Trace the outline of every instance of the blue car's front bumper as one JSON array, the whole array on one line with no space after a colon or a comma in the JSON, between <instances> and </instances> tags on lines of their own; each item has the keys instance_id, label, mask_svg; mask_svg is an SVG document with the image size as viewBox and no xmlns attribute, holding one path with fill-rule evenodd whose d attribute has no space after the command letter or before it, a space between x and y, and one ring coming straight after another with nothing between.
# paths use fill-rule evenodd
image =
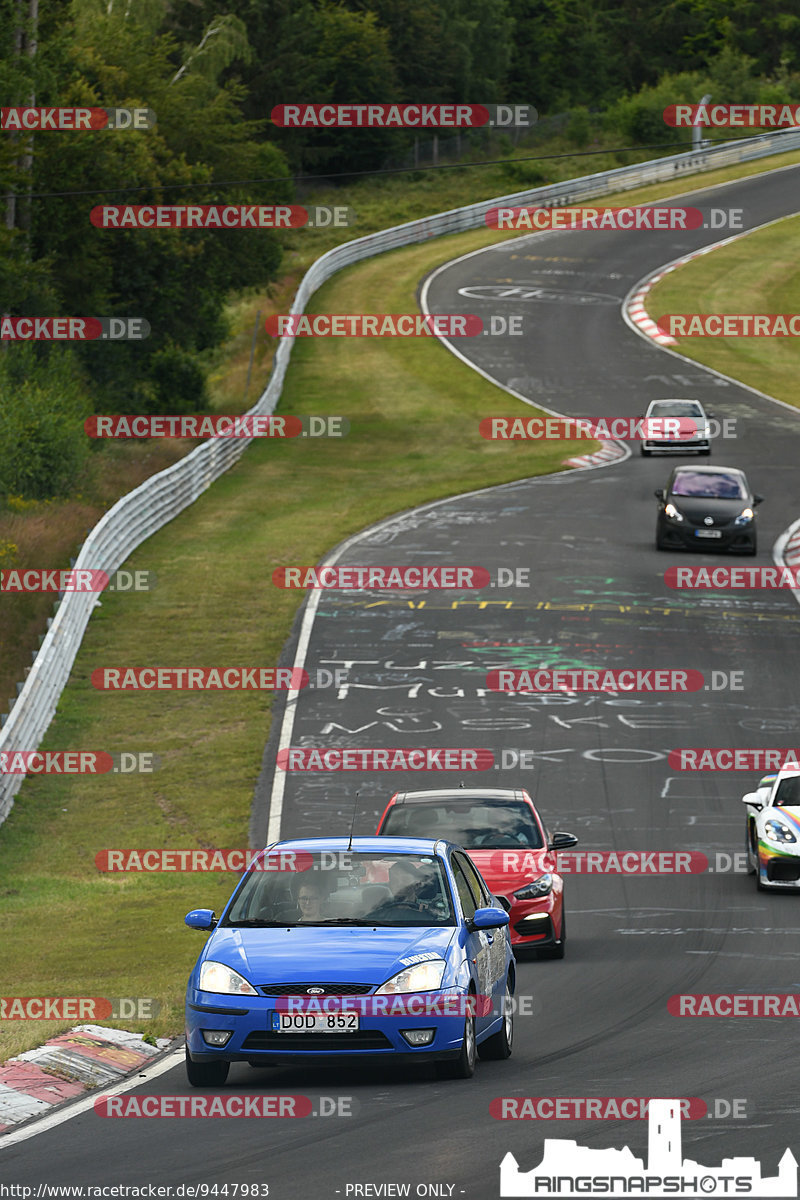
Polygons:
<instances>
[{"instance_id":1,"label":"blue car's front bumper","mask_svg":"<svg viewBox=\"0 0 800 1200\"><path fill-rule=\"evenodd\" d=\"M280 1062L387 1057L409 1061L434 1061L457 1057L463 1044L465 1023L464 1015L360 1015L358 1031L350 1033L285 1033L272 1031L272 1015L276 1010L275 997L251 996L227 997L190 988L186 1002L186 1040L191 1059L196 1062L220 1060L265 1065ZM402 1030L435 1029L434 1038L426 1045L414 1048L403 1036ZM203 1036L203 1030L231 1030L231 1036L224 1047L209 1046ZM495 1019L486 1017L479 1028L479 1040L500 1028L500 1015Z\"/></svg>"}]
</instances>

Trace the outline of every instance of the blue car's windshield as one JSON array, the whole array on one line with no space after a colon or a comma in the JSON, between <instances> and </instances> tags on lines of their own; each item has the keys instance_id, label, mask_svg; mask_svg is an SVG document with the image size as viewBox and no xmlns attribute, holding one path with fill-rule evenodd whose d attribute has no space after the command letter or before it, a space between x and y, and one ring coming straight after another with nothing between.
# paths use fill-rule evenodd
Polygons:
<instances>
[{"instance_id":1,"label":"blue car's windshield","mask_svg":"<svg viewBox=\"0 0 800 1200\"><path fill-rule=\"evenodd\" d=\"M408 854L380 854L334 851L310 852L274 851L262 865L255 864L244 880L226 916L219 922L223 926L251 927L325 925L411 926L454 925L455 917L447 879L440 859L432 855Z\"/></svg>"}]
</instances>

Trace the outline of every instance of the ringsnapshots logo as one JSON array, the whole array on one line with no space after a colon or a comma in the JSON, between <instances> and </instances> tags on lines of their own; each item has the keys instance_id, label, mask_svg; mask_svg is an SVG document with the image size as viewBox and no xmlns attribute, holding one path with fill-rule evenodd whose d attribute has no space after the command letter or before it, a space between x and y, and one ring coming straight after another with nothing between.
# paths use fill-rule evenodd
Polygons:
<instances>
[{"instance_id":1,"label":"ringsnapshots logo","mask_svg":"<svg viewBox=\"0 0 800 1200\"><path fill-rule=\"evenodd\" d=\"M0 109L0 129L8 131L79 131L94 132L105 129L112 130L143 130L151 128L156 124L156 114L150 108L46 107L25 106L21 107L4 107Z\"/></svg>"},{"instance_id":2,"label":"ringsnapshots logo","mask_svg":"<svg viewBox=\"0 0 800 1200\"><path fill-rule=\"evenodd\" d=\"M797 1197L797 1161L789 1148L780 1158L777 1175L764 1177L760 1162L753 1157L725 1158L720 1166L707 1167L682 1156L682 1102L679 1098L650 1098L648 1112L648 1161L634 1156L627 1146L623 1149L584 1147L572 1140L546 1139L540 1164L529 1171L521 1171L516 1157L509 1151L500 1164L500 1197L538 1197L547 1199L593 1195L701 1198L711 1195L774 1197Z\"/></svg>"},{"instance_id":3,"label":"ringsnapshots logo","mask_svg":"<svg viewBox=\"0 0 800 1200\"><path fill-rule=\"evenodd\" d=\"M291 104L285 103L274 106L271 112L271 119L276 126L289 129L353 129L357 128L388 129L404 128L416 130L488 128L532 128L538 118L537 110L530 104L445 104L391 103Z\"/></svg>"}]
</instances>

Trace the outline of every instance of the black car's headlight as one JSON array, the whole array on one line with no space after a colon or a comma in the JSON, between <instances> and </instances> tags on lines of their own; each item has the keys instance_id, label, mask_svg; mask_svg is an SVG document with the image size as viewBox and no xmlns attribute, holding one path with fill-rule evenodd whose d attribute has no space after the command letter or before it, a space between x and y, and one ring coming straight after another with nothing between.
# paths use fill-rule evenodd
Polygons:
<instances>
[{"instance_id":1,"label":"black car's headlight","mask_svg":"<svg viewBox=\"0 0 800 1200\"><path fill-rule=\"evenodd\" d=\"M747 507L735 518L734 523L735 526L741 526L749 524L754 518L753 508Z\"/></svg>"},{"instance_id":2,"label":"black car's headlight","mask_svg":"<svg viewBox=\"0 0 800 1200\"><path fill-rule=\"evenodd\" d=\"M664 512L665 516L670 520L681 522L685 519L683 516L673 503L670 502L665 505Z\"/></svg>"},{"instance_id":3,"label":"black car's headlight","mask_svg":"<svg viewBox=\"0 0 800 1200\"><path fill-rule=\"evenodd\" d=\"M514 897L519 900L533 900L547 895L551 892L553 884L553 877L551 873L546 873L527 884L520 889L514 892Z\"/></svg>"},{"instance_id":4,"label":"black car's headlight","mask_svg":"<svg viewBox=\"0 0 800 1200\"><path fill-rule=\"evenodd\" d=\"M765 833L768 839L778 844L796 843L797 839L793 832L784 823L777 820L767 820L765 823Z\"/></svg>"},{"instance_id":5,"label":"black car's headlight","mask_svg":"<svg viewBox=\"0 0 800 1200\"><path fill-rule=\"evenodd\" d=\"M238 995L258 995L257 990L242 976L233 969L222 963L212 960L205 960L200 968L199 985L200 990L221 994Z\"/></svg>"}]
</instances>

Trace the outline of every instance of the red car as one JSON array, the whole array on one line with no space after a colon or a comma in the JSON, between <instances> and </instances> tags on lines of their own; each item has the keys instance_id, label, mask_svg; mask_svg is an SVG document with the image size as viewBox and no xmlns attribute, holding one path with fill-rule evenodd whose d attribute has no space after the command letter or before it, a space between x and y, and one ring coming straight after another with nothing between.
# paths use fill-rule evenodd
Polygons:
<instances>
[{"instance_id":1,"label":"red car","mask_svg":"<svg viewBox=\"0 0 800 1200\"><path fill-rule=\"evenodd\" d=\"M443 838L465 847L490 889L510 914L510 936L515 953L527 948L541 952L543 957L564 958L566 931L562 878L556 871L555 850L566 850L579 840L569 832L549 835L527 791L523 789L459 788L394 793L380 819L377 835Z\"/></svg>"}]
</instances>

